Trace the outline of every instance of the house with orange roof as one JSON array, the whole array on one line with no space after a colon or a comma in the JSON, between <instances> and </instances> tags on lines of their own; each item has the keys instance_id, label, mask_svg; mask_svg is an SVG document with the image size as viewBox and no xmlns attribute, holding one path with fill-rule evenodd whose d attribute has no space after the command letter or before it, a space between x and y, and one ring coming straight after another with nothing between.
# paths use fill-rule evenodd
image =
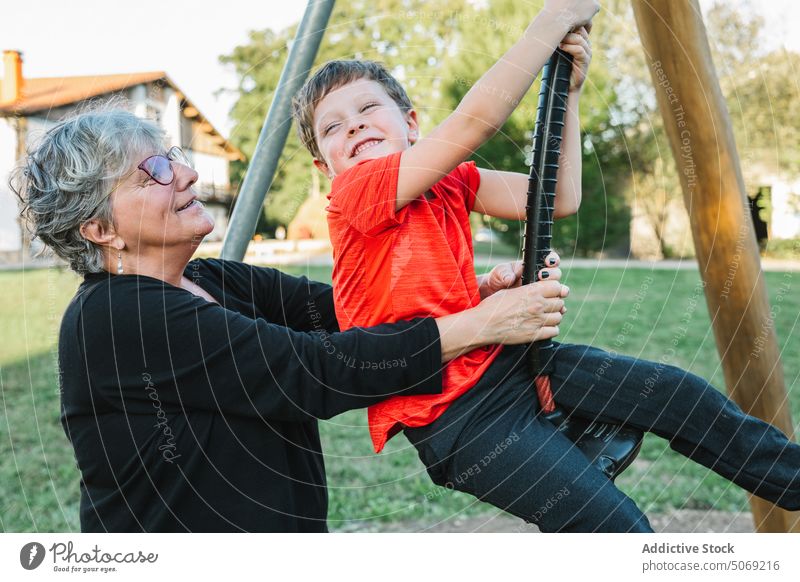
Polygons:
<instances>
[{"instance_id":1,"label":"house with orange roof","mask_svg":"<svg viewBox=\"0 0 800 582\"><path fill-rule=\"evenodd\" d=\"M28 262L31 248L36 249L38 242L27 240L27 233L20 223L17 198L8 186L8 175L19 159L40 135L59 121L70 116L91 101L124 98L120 101L136 115L154 120L165 130L169 146L177 145L183 149L199 174L199 181L195 188L200 198L215 218L215 229L205 240L222 240L233 203L235 191L230 180L229 165L231 161L244 159L242 153L222 135L163 71L90 76L27 78L23 76L22 55L19 51L7 50L3 52L3 78L0 84L0 263Z\"/></svg>"}]
</instances>

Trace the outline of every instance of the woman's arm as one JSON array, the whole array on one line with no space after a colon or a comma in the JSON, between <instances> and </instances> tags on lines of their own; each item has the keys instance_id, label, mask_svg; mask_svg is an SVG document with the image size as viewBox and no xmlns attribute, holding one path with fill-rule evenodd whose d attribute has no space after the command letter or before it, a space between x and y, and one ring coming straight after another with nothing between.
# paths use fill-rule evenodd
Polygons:
<instances>
[{"instance_id":1,"label":"woman's arm","mask_svg":"<svg viewBox=\"0 0 800 582\"><path fill-rule=\"evenodd\" d=\"M203 263L229 285L234 281L238 286L240 296L252 301L258 309L270 322L285 326L297 331L325 331L331 333L339 331L334 308L332 286L311 280L304 276L292 276L274 268L256 266L238 261L215 259L202 259Z\"/></svg>"},{"instance_id":2,"label":"woman's arm","mask_svg":"<svg viewBox=\"0 0 800 582\"><path fill-rule=\"evenodd\" d=\"M253 266L254 276L260 277L263 281L256 290L256 296L262 310L273 321L287 326L297 331L315 331L338 332L339 328L334 309L333 290L330 285L310 280L304 276L292 276L275 269Z\"/></svg>"},{"instance_id":3,"label":"woman's arm","mask_svg":"<svg viewBox=\"0 0 800 582\"><path fill-rule=\"evenodd\" d=\"M369 406L391 396L441 392L441 363L478 346L496 343L520 343L557 334L562 285L551 281L496 293L478 306L462 313L435 320L428 318L336 333L295 331L260 319L251 319L155 279L115 278L101 284L81 298L77 323L62 339L78 342L81 361L70 362L74 374L85 374L96 399L131 414L153 414L155 401L165 413L210 412L282 420L303 420L332 417L347 410Z\"/></svg>"},{"instance_id":4,"label":"woman's arm","mask_svg":"<svg viewBox=\"0 0 800 582\"><path fill-rule=\"evenodd\" d=\"M339 331L339 323L336 319L336 311L333 306L333 287L301 276L296 277L277 270L263 267L252 267L255 274L262 277L264 282L256 292L263 311L273 322L280 323L297 331L326 331L330 333Z\"/></svg>"},{"instance_id":5,"label":"woman's arm","mask_svg":"<svg viewBox=\"0 0 800 582\"><path fill-rule=\"evenodd\" d=\"M204 300L178 288L151 279L110 282L106 289L97 289L84 299L75 337L83 351L77 368L89 371L89 383L103 400L130 413L151 413L154 396L167 412L207 411L280 420L304 420L330 417L350 409L365 407L397 394L428 394L441 392L441 351L436 323L428 319L331 334L324 332L299 332L259 319L253 319Z\"/></svg>"},{"instance_id":6,"label":"woman's arm","mask_svg":"<svg viewBox=\"0 0 800 582\"><path fill-rule=\"evenodd\" d=\"M277 310L285 317L285 324L295 330L338 331L333 302L332 287L303 277L295 277L270 268L250 267L263 282L261 288L271 292L261 294L262 311ZM504 313L496 312L487 315L479 310L475 312L468 311L436 319L442 347L442 362L446 362L475 348L494 343L526 343L538 332L542 338L555 336L554 329L534 330L539 323L533 312L530 320L520 324L518 329L525 335L521 341L508 341L509 335L504 335L500 327L504 322ZM479 289L482 300L499 291L519 286L522 272L522 261L498 264L490 273L478 276ZM548 277L539 276L539 280L559 281L561 276L560 256L552 251L547 257ZM548 292L554 297L563 290L565 298L569 288L563 287L542 290L538 288L521 293L521 298L529 294L529 300L534 303L535 297ZM561 316L567 310L561 301ZM514 313L508 313L508 320L518 316ZM506 306L512 310L516 307ZM271 293L272 301L268 300Z\"/></svg>"},{"instance_id":7,"label":"woman's arm","mask_svg":"<svg viewBox=\"0 0 800 582\"><path fill-rule=\"evenodd\" d=\"M541 281L534 284L516 288L496 291L477 306L460 313L438 318L436 322L439 330L443 363L478 347L491 344L521 344L554 337L558 334L564 308L564 300L570 289L556 281Z\"/></svg>"}]
</instances>

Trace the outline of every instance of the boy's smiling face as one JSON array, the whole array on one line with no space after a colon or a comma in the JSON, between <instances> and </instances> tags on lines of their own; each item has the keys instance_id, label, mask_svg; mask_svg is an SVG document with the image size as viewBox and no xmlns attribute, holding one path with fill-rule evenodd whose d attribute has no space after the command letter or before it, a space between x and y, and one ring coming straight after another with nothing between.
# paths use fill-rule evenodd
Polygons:
<instances>
[{"instance_id":1,"label":"boy's smiling face","mask_svg":"<svg viewBox=\"0 0 800 582\"><path fill-rule=\"evenodd\" d=\"M362 161L386 156L406 149L416 142L418 135L417 117L415 111L403 112L379 82L366 79L359 79L328 93L319 103L314 112L314 131L323 159L314 161L316 167L331 178L342 173Z\"/></svg>"}]
</instances>

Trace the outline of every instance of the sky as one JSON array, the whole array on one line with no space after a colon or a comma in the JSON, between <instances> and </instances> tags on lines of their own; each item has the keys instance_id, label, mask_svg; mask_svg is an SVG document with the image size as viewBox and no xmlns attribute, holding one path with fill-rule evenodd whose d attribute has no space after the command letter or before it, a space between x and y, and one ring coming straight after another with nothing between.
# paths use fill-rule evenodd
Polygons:
<instances>
[{"instance_id":1,"label":"sky","mask_svg":"<svg viewBox=\"0 0 800 582\"><path fill-rule=\"evenodd\" d=\"M236 98L231 94L216 95L219 88L235 88L237 81L232 69L217 62L219 55L230 53L234 47L247 42L248 31L269 28L278 30L299 21L307 3L301 0L229 0L212 2L193 0L139 0L132 2L101 0L29 0L25 2L12 1L0 13L0 50L15 49L23 52L23 74L28 77L74 76L163 70L218 129L228 136L231 128L228 113ZM800 3L796 0L757 0L754 10L765 16L769 42L800 52ZM700 0L704 8L714 0Z\"/></svg>"},{"instance_id":2,"label":"sky","mask_svg":"<svg viewBox=\"0 0 800 582\"><path fill-rule=\"evenodd\" d=\"M231 127L227 115L236 100L232 95L214 96L221 87L234 88L238 81L231 67L220 65L218 57L247 42L249 30L279 29L300 21L306 4L303 0L228 0L211 2L196 0L137 0L133 3L114 0L30 0L26 2L10 1L0 12L0 50L20 50L23 54L23 75L31 78L40 77L94 75L163 70L216 127L227 136Z\"/></svg>"}]
</instances>

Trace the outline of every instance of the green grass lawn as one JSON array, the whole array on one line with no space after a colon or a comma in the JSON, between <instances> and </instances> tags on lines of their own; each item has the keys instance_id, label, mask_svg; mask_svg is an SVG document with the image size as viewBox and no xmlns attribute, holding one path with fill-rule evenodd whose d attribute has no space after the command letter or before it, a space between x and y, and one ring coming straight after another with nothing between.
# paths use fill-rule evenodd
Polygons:
<instances>
[{"instance_id":1,"label":"green grass lawn","mask_svg":"<svg viewBox=\"0 0 800 582\"><path fill-rule=\"evenodd\" d=\"M78 473L71 448L58 421L56 341L60 318L79 281L69 272L52 269L35 272L0 272L0 531L61 531L78 529ZM572 291L560 341L588 344L658 361L675 340L676 354L670 361L723 387L723 380L707 310L698 289L699 276L693 271L649 271L637 269L574 269L564 276ZM333 530L378 529L387 522L417 520L429 524L453 515L474 515L494 510L466 495L432 486L413 449L402 436L392 440L381 455L373 455L366 429L366 412L354 411L321 423L330 489L330 525ZM663 440L647 435L640 458L617 481L620 488L635 499L644 512L657 512L675 508L713 508L732 511L747 510L746 493L714 474L671 451ZM783 291L776 325L794 420L800 419L800 335L797 330L800 294ZM794 283L797 273L766 273L767 281L774 306L782 285ZM329 268L287 268L285 270L330 282Z\"/></svg>"}]
</instances>

